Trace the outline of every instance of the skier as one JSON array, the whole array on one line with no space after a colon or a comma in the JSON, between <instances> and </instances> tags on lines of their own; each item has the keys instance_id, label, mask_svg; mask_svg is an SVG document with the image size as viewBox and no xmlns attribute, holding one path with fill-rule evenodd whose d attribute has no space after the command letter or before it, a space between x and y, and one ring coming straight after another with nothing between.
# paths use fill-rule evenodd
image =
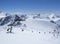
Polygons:
<instances>
[{"instance_id":1,"label":"skier","mask_svg":"<svg viewBox=\"0 0 60 44\"><path fill-rule=\"evenodd\" d=\"M6 30L10 33L12 33L12 26L9 26L10 27Z\"/></svg>"}]
</instances>

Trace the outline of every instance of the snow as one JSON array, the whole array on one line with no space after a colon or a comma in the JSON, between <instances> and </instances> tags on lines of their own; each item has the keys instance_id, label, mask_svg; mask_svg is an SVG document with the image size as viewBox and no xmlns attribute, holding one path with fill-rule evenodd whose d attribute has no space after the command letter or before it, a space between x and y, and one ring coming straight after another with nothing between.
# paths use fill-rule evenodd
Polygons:
<instances>
[{"instance_id":1,"label":"snow","mask_svg":"<svg viewBox=\"0 0 60 44\"><path fill-rule=\"evenodd\" d=\"M0 14L0 18L6 17L5 12L1 12Z\"/></svg>"},{"instance_id":2,"label":"snow","mask_svg":"<svg viewBox=\"0 0 60 44\"><path fill-rule=\"evenodd\" d=\"M44 34L42 31L39 35L39 33L35 31L33 33L30 31L25 30L25 31L22 32L20 28L19 30L17 26L16 29L14 26L13 33L6 33L6 31L2 32L0 32L0 43L3 44L60 44L60 38L56 38L52 36L54 35L48 33Z\"/></svg>"},{"instance_id":3,"label":"snow","mask_svg":"<svg viewBox=\"0 0 60 44\"><path fill-rule=\"evenodd\" d=\"M44 19L32 19L32 17L30 15L28 19L25 20L27 21L23 21L20 23L25 24L27 25L25 26L21 25L23 26L13 26L13 28L12 33L7 33L7 31L6 31L8 27L7 28L7 24L3 26L0 26L0 44L60 44L60 32L58 35L57 32L55 34L53 30L56 30L56 27L57 25L50 22L49 23L49 19L47 22L47 19L42 20ZM24 29L24 31L21 30Z\"/></svg>"}]
</instances>

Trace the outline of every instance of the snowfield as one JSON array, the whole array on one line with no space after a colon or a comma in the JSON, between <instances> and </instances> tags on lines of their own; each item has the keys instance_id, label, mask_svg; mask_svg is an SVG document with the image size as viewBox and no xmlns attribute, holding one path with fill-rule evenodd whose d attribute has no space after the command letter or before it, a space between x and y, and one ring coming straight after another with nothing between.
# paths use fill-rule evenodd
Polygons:
<instances>
[{"instance_id":1,"label":"snowfield","mask_svg":"<svg viewBox=\"0 0 60 44\"><path fill-rule=\"evenodd\" d=\"M19 30L17 26L16 29L14 26L13 31L13 33L6 33L6 31L4 31L0 32L0 43L3 44L60 44L60 37L57 38L52 35L54 34L49 34L48 31L45 35L43 31L42 31L39 33L35 31L34 32L25 30L25 31L22 32L20 28Z\"/></svg>"},{"instance_id":2,"label":"snowfield","mask_svg":"<svg viewBox=\"0 0 60 44\"><path fill-rule=\"evenodd\" d=\"M58 28L56 24L50 22L50 19L43 19L37 18L33 19L32 16L28 16L30 17L28 18L24 21L21 21L22 25L13 26L12 31L12 33L7 33L8 26L6 26L10 23L12 22L10 22L2 26L0 26L0 44L60 44L60 29L56 29ZM52 14L52 16L53 16L53 15ZM52 17L51 16L51 18L52 18ZM60 20L60 19L59 18L59 20ZM24 26L24 24L25 24L25 25Z\"/></svg>"}]
</instances>

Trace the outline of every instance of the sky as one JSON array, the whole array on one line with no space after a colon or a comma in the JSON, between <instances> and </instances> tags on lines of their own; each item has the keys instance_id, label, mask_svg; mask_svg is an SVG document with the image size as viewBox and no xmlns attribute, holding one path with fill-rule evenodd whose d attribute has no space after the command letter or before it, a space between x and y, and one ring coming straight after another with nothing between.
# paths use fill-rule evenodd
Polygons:
<instances>
[{"instance_id":1,"label":"sky","mask_svg":"<svg viewBox=\"0 0 60 44\"><path fill-rule=\"evenodd\" d=\"M57 12L55 11L60 12L60 0L0 0L0 11L13 12L47 12L45 11L49 12L47 11L52 12L50 11L55 12Z\"/></svg>"}]
</instances>

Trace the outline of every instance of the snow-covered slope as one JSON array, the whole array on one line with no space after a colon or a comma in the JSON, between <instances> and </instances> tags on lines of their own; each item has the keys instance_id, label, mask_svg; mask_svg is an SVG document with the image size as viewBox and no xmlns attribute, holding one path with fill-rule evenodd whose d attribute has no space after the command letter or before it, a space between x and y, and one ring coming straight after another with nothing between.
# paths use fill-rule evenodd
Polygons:
<instances>
[{"instance_id":1,"label":"snow-covered slope","mask_svg":"<svg viewBox=\"0 0 60 44\"><path fill-rule=\"evenodd\" d=\"M10 19L8 23L4 23L6 24L2 26L0 26L0 43L3 44L60 44L60 29L56 29L59 28L56 26L58 25L51 22L50 23L50 19L46 18L44 20L43 16L42 18L37 18L37 16L34 20L33 16L34 18L34 15L30 16L32 15L28 15L27 17L23 16L21 16L21 18L26 20L23 21L20 21L21 25L17 26L19 25L15 26L13 26L12 33L7 33L8 26L6 26L12 23L10 22L14 22L15 16L11 16L11 19L9 18ZM6 19L5 22L7 22ZM2 18L4 19L6 18ZM6 15L6 17L7 17L7 16ZM23 17L24 18L22 18L22 17ZM3 20L3 21L4 21L5 20ZM56 21L56 23L57 23L57 22Z\"/></svg>"},{"instance_id":2,"label":"snow-covered slope","mask_svg":"<svg viewBox=\"0 0 60 44\"><path fill-rule=\"evenodd\" d=\"M60 44L60 39L59 35L57 39L57 35L55 36L52 35L54 34L47 32L45 33L42 31L41 30L39 34L39 31L34 31L32 32L31 30L29 31L26 30L22 31L21 28L15 27L13 27L13 33L6 33L6 30L0 32L0 43L3 44Z\"/></svg>"}]
</instances>

